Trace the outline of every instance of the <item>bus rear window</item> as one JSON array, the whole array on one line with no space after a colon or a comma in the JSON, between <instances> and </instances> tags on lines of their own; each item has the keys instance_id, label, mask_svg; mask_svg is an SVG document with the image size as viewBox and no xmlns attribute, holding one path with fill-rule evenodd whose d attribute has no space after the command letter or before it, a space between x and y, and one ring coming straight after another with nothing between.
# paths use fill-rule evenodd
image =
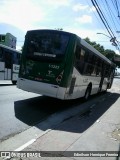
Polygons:
<instances>
[{"instance_id":1,"label":"bus rear window","mask_svg":"<svg viewBox=\"0 0 120 160\"><path fill-rule=\"evenodd\" d=\"M39 60L40 59L47 59L45 58L50 59L54 59L58 58L57 59L64 56L69 39L69 36L62 33L46 32L43 31L35 33L29 34L29 35L27 39L28 40L27 51L26 53L28 57L32 58L36 58L35 57Z\"/></svg>"}]
</instances>

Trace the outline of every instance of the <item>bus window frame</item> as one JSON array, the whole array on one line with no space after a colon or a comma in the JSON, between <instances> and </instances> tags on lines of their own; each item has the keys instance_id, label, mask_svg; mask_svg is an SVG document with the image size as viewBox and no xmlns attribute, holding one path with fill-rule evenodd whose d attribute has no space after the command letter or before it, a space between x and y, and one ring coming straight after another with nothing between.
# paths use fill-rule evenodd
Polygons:
<instances>
[{"instance_id":1,"label":"bus window frame","mask_svg":"<svg viewBox=\"0 0 120 160\"><path fill-rule=\"evenodd\" d=\"M105 76L103 77L108 77L109 72L106 76L105 73L102 73L104 66L106 67L106 65L109 65L108 69L108 73L111 66L108 62L104 61L105 60L101 58L101 57L94 53L90 50L86 48L79 43L76 44L75 55L75 66L80 73L82 75L89 76L100 77ZM78 47L80 52L80 50L84 50L85 54L84 57L84 61L81 63L83 63L83 67L80 68L80 63L81 61L77 59L80 59L80 56L77 52L76 54ZM106 68L105 67L104 72L106 72Z\"/></svg>"},{"instance_id":2,"label":"bus window frame","mask_svg":"<svg viewBox=\"0 0 120 160\"><path fill-rule=\"evenodd\" d=\"M65 57L66 51L68 47L70 39L70 35L65 33L60 34L60 32L59 35L63 36L67 36L68 40L66 46L66 48L65 48L63 53L61 54L55 54L55 57L46 56L42 56L34 55L33 57L34 52L30 54L28 54L28 50L30 50L28 48L30 44L30 40L32 36L33 35L37 33L31 33L31 35L27 33L25 37L26 37L25 40L26 38L25 43L25 47L27 43L27 47L23 48L23 52L26 53L25 56L27 59L30 59L34 61L47 62L45 61L50 62L58 62L58 63L62 61L63 61L63 60ZM58 34L56 31L51 32L54 34L56 34L57 33ZM44 53L47 54L49 55L49 53ZM61 43L63 43L62 41ZM48 32L49 34L49 31Z\"/></svg>"}]
</instances>

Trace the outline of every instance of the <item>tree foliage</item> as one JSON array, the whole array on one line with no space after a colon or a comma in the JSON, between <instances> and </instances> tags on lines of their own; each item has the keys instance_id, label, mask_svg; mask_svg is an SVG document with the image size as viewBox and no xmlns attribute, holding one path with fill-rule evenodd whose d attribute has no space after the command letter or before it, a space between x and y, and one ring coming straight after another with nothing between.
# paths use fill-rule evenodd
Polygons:
<instances>
[{"instance_id":1,"label":"tree foliage","mask_svg":"<svg viewBox=\"0 0 120 160\"><path fill-rule=\"evenodd\" d=\"M55 28L56 30L63 31L63 28Z\"/></svg>"},{"instance_id":2,"label":"tree foliage","mask_svg":"<svg viewBox=\"0 0 120 160\"><path fill-rule=\"evenodd\" d=\"M114 57L120 57L120 56L116 54L113 50L108 49L104 49L104 46L102 46L99 44L97 44L94 40L93 42L91 41L90 40L87 36L84 40L91 45L96 49L102 54L108 58L110 60L116 64L116 66L120 67L120 62L114 60Z\"/></svg>"},{"instance_id":3,"label":"tree foliage","mask_svg":"<svg viewBox=\"0 0 120 160\"><path fill-rule=\"evenodd\" d=\"M105 52L105 56L112 61L114 61L114 56L116 55L114 51L109 49L106 49Z\"/></svg>"}]
</instances>

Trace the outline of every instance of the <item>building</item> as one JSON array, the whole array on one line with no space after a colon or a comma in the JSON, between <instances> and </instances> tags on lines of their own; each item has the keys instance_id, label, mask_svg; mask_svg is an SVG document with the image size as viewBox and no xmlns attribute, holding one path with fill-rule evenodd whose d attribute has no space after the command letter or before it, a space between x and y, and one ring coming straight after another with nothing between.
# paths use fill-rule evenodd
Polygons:
<instances>
[{"instance_id":1,"label":"building","mask_svg":"<svg viewBox=\"0 0 120 160\"><path fill-rule=\"evenodd\" d=\"M16 46L17 38L10 33L5 33L7 34L0 34L0 44L2 44L10 47L16 49Z\"/></svg>"}]
</instances>

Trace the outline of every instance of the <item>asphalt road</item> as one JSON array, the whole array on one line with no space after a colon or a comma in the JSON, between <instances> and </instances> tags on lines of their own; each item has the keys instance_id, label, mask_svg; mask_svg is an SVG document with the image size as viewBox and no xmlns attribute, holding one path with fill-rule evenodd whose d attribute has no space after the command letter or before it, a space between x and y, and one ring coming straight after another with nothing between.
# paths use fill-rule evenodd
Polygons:
<instances>
[{"instance_id":1,"label":"asphalt road","mask_svg":"<svg viewBox=\"0 0 120 160\"><path fill-rule=\"evenodd\" d=\"M82 102L75 101L63 102L63 101L52 98L47 97L36 94L31 93L23 91L19 89L12 85L10 81L4 82L1 81L0 84L0 142L13 136L16 134L21 132L27 129L32 126L33 126L47 118L50 115L56 112L58 112L62 110L66 110L69 107L73 107L75 103L80 103Z\"/></svg>"},{"instance_id":2,"label":"asphalt road","mask_svg":"<svg viewBox=\"0 0 120 160\"><path fill-rule=\"evenodd\" d=\"M84 103L81 99L70 101L63 101L43 96L31 93L25 92L19 89L18 89L9 82L5 83L0 82L0 142L5 140L12 136L24 131L42 121L51 115L51 114L65 110L69 109L68 108L76 106L81 104ZM116 77L114 80L113 87L112 85L112 90L115 90L120 84L120 78ZM99 97L101 95L96 95L98 96L92 96L91 99L93 100Z\"/></svg>"}]
</instances>

